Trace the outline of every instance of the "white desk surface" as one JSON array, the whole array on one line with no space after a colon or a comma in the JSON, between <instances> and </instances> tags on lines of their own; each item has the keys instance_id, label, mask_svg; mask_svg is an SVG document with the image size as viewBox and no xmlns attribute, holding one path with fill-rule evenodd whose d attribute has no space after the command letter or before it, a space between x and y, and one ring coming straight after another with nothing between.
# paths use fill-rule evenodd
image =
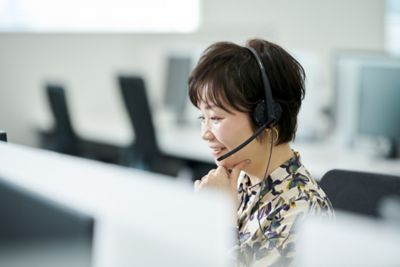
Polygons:
<instances>
[{"instance_id":1,"label":"white desk surface","mask_svg":"<svg viewBox=\"0 0 400 267\"><path fill-rule=\"evenodd\" d=\"M353 149L349 149L340 144L336 140L321 142L296 142L292 144L292 148L300 153L303 163L313 176L319 179L328 171L334 169L343 169L391 174L400 176L400 158L395 160L389 160L372 156L366 152ZM178 127L171 123L166 123L159 119L156 125L158 125L157 136L160 148L165 152L192 159L200 159L207 162L214 163L213 159L207 146L200 136L200 127L195 125Z\"/></svg>"},{"instance_id":2,"label":"white desk surface","mask_svg":"<svg viewBox=\"0 0 400 267\"><path fill-rule=\"evenodd\" d=\"M169 265L174 266L224 266L221 257L226 252L222 247L226 248L231 240L229 226L231 215L230 204L227 199L214 193L206 196L193 194L192 185L164 176L59 154L53 152L0 142L0 179L56 202L95 217L95 267L112 266L135 266L138 260L147 266ZM157 252L169 253L157 258Z\"/></svg>"},{"instance_id":3,"label":"white desk surface","mask_svg":"<svg viewBox=\"0 0 400 267\"><path fill-rule=\"evenodd\" d=\"M303 163L313 176L319 179L328 171L334 169L344 169L371 172L385 173L400 176L400 159L389 160L372 156L365 152L347 149L338 145L333 142L305 143L292 143L292 148L300 153ZM199 159L212 163L214 163L210 152L204 141L200 139L200 134L196 129L190 128L176 128L170 127L169 129L165 129L158 136L159 144L162 150L168 153L177 155L188 158Z\"/></svg>"},{"instance_id":4,"label":"white desk surface","mask_svg":"<svg viewBox=\"0 0 400 267\"><path fill-rule=\"evenodd\" d=\"M329 143L305 143L293 144L292 147L300 152L303 163L315 177L319 179L328 171L334 169L343 169L360 171L382 173L400 176L400 159L393 160L389 160L372 156L365 152L355 150L351 150L337 145L333 142Z\"/></svg>"},{"instance_id":5,"label":"white desk surface","mask_svg":"<svg viewBox=\"0 0 400 267\"><path fill-rule=\"evenodd\" d=\"M317 178L321 178L323 174L332 169L345 169L392 174L400 176L400 159L390 160L375 158L362 152L344 148L334 142L318 143L296 143L291 146L295 149L300 152L303 162L312 174ZM210 152L200 135L200 128L193 125L187 126L177 126L164 116L159 116L154 119L156 128L158 144L161 150L168 154L174 155L185 158L199 160L212 163L214 162ZM95 140L127 147L134 139L134 134L129 123L119 123L107 122L106 128L103 121L93 121L89 124L84 123L76 124L76 129L79 135L90 140Z\"/></svg>"}]
</instances>

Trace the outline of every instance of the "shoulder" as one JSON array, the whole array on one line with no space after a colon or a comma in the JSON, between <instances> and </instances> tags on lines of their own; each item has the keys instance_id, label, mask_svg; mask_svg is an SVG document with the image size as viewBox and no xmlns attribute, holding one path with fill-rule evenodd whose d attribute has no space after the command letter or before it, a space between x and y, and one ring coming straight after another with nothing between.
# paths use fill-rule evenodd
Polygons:
<instances>
[{"instance_id":1,"label":"shoulder","mask_svg":"<svg viewBox=\"0 0 400 267\"><path fill-rule=\"evenodd\" d=\"M283 205L286 205L284 210L300 213L311 213L315 215L327 213L329 215L333 215L333 208L327 196L320 186L316 179L309 173L305 166L300 163L294 172L288 172L288 175L285 179L279 186Z\"/></svg>"},{"instance_id":2,"label":"shoulder","mask_svg":"<svg viewBox=\"0 0 400 267\"><path fill-rule=\"evenodd\" d=\"M273 184L272 188L268 191L272 194L266 194L262 199L260 205L260 211L267 215L263 217L267 224L271 224L278 226L277 222L279 222L279 227L289 230L292 225L296 224L304 219L309 215L320 215L330 217L334 215L332 206L324 191L321 188L316 180L311 175L300 161L298 155L296 160L291 160L281 166L279 172L275 172L273 178L268 182Z\"/></svg>"}]
</instances>

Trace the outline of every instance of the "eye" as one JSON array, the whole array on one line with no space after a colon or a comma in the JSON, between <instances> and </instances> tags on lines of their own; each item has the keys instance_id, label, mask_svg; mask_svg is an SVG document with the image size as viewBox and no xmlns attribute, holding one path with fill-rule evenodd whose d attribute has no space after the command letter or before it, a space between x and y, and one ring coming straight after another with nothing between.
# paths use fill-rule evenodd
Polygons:
<instances>
[{"instance_id":1,"label":"eye","mask_svg":"<svg viewBox=\"0 0 400 267\"><path fill-rule=\"evenodd\" d=\"M205 118L203 115L200 115L196 118L202 122L204 122Z\"/></svg>"},{"instance_id":2,"label":"eye","mask_svg":"<svg viewBox=\"0 0 400 267\"><path fill-rule=\"evenodd\" d=\"M222 118L214 116L210 118L213 123L215 123L215 124L220 122Z\"/></svg>"}]
</instances>

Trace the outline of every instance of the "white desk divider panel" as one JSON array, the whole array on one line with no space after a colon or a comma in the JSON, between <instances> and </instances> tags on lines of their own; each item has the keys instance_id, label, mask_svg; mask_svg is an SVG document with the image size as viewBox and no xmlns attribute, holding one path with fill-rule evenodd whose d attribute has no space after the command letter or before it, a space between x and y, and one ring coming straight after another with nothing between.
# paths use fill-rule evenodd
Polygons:
<instances>
[{"instance_id":1,"label":"white desk divider panel","mask_svg":"<svg viewBox=\"0 0 400 267\"><path fill-rule=\"evenodd\" d=\"M382 266L400 266L400 256L399 252L400 244L400 230L397 223L381 220L371 219L371 217L357 216L349 213L337 212L335 221L326 221L315 218L309 220L302 226L297 247L298 249L296 263L293 267L317 267L321 266L328 267L350 267L361 266L365 267Z\"/></svg>"},{"instance_id":2,"label":"white desk divider panel","mask_svg":"<svg viewBox=\"0 0 400 267\"><path fill-rule=\"evenodd\" d=\"M195 195L191 185L184 181L180 181L169 177L146 172L63 155L56 153L8 143L0 143L0 181L7 183L48 200L60 206L94 217L93 257L92 262L95 267L122 266L230 266L228 251L233 242L232 224L233 220L231 203L226 196L211 192ZM42 255L43 258L51 255Z\"/></svg>"}]
</instances>

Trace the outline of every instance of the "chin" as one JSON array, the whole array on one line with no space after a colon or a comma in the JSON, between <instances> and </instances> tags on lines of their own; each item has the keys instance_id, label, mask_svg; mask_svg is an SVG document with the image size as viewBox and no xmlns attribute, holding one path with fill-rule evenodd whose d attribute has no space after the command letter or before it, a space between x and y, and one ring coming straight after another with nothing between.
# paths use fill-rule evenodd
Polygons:
<instances>
[{"instance_id":1,"label":"chin","mask_svg":"<svg viewBox=\"0 0 400 267\"><path fill-rule=\"evenodd\" d=\"M217 158L214 159L215 163L217 166L221 166L227 169L231 169L234 165L234 164L230 158L230 157L221 161L217 161Z\"/></svg>"}]
</instances>

